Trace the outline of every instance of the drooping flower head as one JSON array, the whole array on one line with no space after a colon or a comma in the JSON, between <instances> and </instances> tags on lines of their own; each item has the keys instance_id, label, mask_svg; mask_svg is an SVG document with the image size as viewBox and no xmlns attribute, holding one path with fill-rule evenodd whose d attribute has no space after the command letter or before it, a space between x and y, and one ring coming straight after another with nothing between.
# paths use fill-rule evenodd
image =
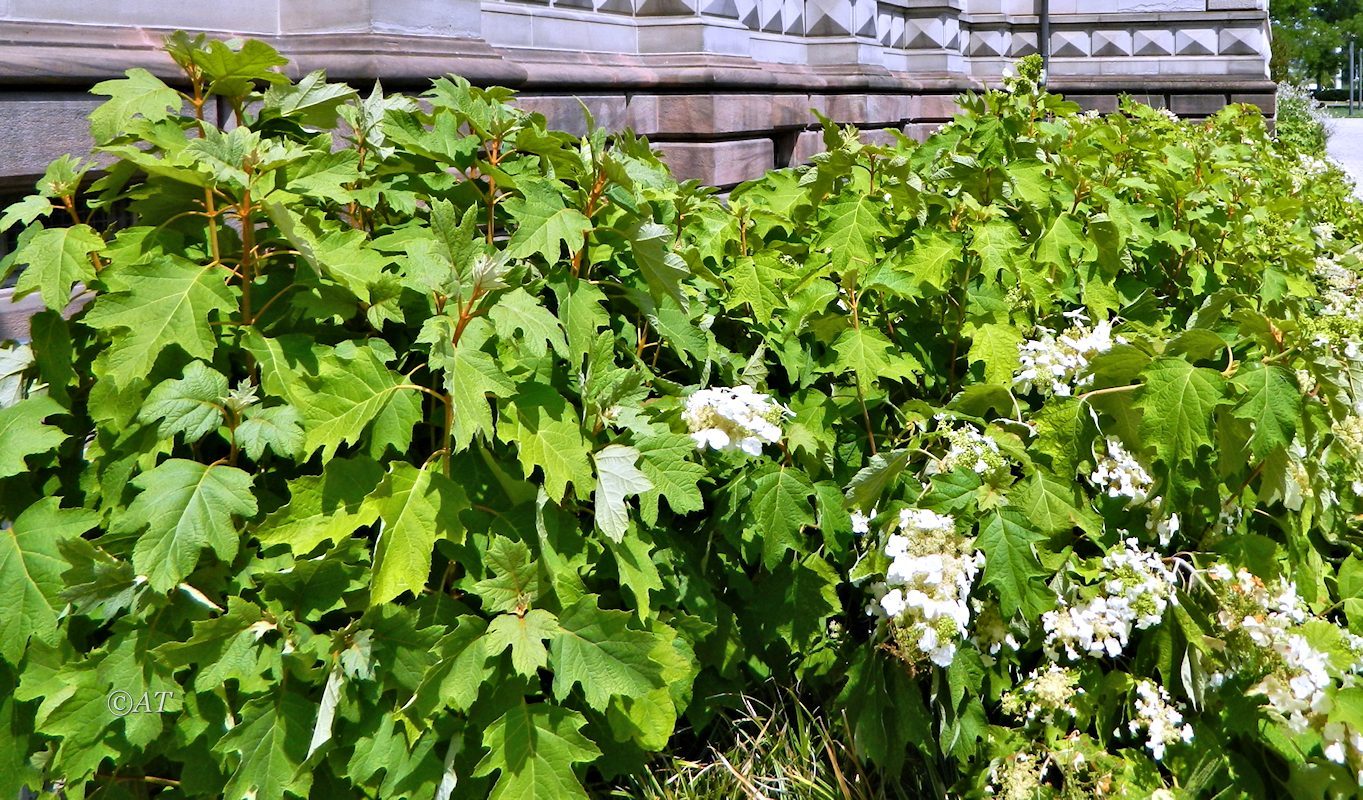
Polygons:
<instances>
[{"instance_id":1,"label":"drooping flower head","mask_svg":"<svg viewBox=\"0 0 1363 800\"><path fill-rule=\"evenodd\" d=\"M943 668L952 664L959 641L966 636L970 617L969 594L983 561L983 555L974 549L974 540L959 533L953 518L923 509L903 509L900 514L897 526L886 542L883 553L889 560L885 582L874 587L877 598L870 611L889 619L897 651L910 663L926 659Z\"/></svg>"},{"instance_id":2,"label":"drooping flower head","mask_svg":"<svg viewBox=\"0 0 1363 800\"><path fill-rule=\"evenodd\" d=\"M1094 470L1089 476L1089 481L1099 490L1114 498L1125 498L1128 506L1142 505L1149 500L1154 481L1150 474L1138 460L1124 448L1120 440L1109 436L1105 443L1105 453L1097 458Z\"/></svg>"},{"instance_id":3,"label":"drooping flower head","mask_svg":"<svg viewBox=\"0 0 1363 800\"><path fill-rule=\"evenodd\" d=\"M1185 723L1182 713L1174 706L1167 690L1151 681L1143 679L1136 683L1135 713L1128 725L1130 732L1135 735L1144 729L1146 736L1146 747L1157 761L1163 759L1168 745L1180 742L1190 742L1194 735L1191 725Z\"/></svg>"}]
</instances>

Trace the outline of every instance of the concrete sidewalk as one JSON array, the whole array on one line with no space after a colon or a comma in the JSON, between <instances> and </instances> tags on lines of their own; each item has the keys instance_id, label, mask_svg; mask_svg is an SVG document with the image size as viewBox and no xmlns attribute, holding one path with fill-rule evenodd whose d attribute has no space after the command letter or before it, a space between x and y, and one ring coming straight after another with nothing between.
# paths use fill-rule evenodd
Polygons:
<instances>
[{"instance_id":1,"label":"concrete sidewalk","mask_svg":"<svg viewBox=\"0 0 1363 800\"><path fill-rule=\"evenodd\" d=\"M1363 199L1363 118L1340 118L1333 121L1333 132L1328 145L1328 154L1345 169L1355 181L1355 194Z\"/></svg>"}]
</instances>

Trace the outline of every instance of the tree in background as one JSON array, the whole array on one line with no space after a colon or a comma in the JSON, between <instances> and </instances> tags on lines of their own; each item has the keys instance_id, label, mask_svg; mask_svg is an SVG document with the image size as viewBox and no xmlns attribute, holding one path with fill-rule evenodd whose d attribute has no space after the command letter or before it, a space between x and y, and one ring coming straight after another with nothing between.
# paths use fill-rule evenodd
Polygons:
<instances>
[{"instance_id":1,"label":"tree in background","mask_svg":"<svg viewBox=\"0 0 1363 800\"><path fill-rule=\"evenodd\" d=\"M1271 63L1272 78L1279 81L1293 78L1313 83L1322 87L1333 82L1331 78L1347 67L1347 43L1363 32L1363 0L1274 0L1271 4L1273 35L1273 49Z\"/></svg>"}]
</instances>

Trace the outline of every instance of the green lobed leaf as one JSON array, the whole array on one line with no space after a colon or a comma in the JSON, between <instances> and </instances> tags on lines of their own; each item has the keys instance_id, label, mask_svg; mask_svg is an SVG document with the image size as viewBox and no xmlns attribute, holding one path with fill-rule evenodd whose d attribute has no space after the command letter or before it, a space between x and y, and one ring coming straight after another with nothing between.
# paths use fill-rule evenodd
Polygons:
<instances>
[{"instance_id":1,"label":"green lobed leaf","mask_svg":"<svg viewBox=\"0 0 1363 800\"><path fill-rule=\"evenodd\" d=\"M350 459L333 459L326 464L321 475L300 477L288 482L289 501L266 517L252 533L264 545L287 544L294 554L300 556L308 554L323 542L336 543L378 519L378 504L365 501L384 476L384 470L375 462L363 457Z\"/></svg>"},{"instance_id":2,"label":"green lobed leaf","mask_svg":"<svg viewBox=\"0 0 1363 800\"><path fill-rule=\"evenodd\" d=\"M62 542L80 536L98 523L98 515L83 509L62 509L58 498L48 497L31 506L18 516L9 528L0 529L0 658L17 666L31 637L51 645L57 645L58 616L66 604L60 597L64 584L61 573L68 567L59 550Z\"/></svg>"},{"instance_id":3,"label":"green lobed leaf","mask_svg":"<svg viewBox=\"0 0 1363 800\"><path fill-rule=\"evenodd\" d=\"M1213 415L1216 408L1225 402L1226 381L1214 370L1196 367L1181 358L1161 358L1151 363L1144 372L1146 383L1137 395L1136 406L1142 412L1140 430L1143 439L1153 447L1159 459L1171 467L1197 458L1200 448L1212 446Z\"/></svg>"},{"instance_id":4,"label":"green lobed leaf","mask_svg":"<svg viewBox=\"0 0 1363 800\"><path fill-rule=\"evenodd\" d=\"M148 424L159 422L158 435L163 438L171 438L178 434L187 442L197 441L223 424L225 410L222 402L228 392L228 378L200 361L193 361L185 369L182 378L167 380L159 384L150 392L138 413L138 420Z\"/></svg>"},{"instance_id":5,"label":"green lobed leaf","mask_svg":"<svg viewBox=\"0 0 1363 800\"><path fill-rule=\"evenodd\" d=\"M863 393L871 392L882 379L900 379L920 373L922 368L912 357L896 349L886 336L877 329L868 327L852 327L843 332L833 344L837 357L833 365L835 372L852 372L858 386Z\"/></svg>"},{"instance_id":6,"label":"green lobed leaf","mask_svg":"<svg viewBox=\"0 0 1363 800\"><path fill-rule=\"evenodd\" d=\"M375 545L370 594L370 605L385 603L408 591L418 597L424 588L431 568L433 547L438 537L458 542L462 540L464 529L458 513L469 505L462 488L429 465L420 469L404 462L395 462L365 502L380 521L379 535Z\"/></svg>"},{"instance_id":7,"label":"green lobed leaf","mask_svg":"<svg viewBox=\"0 0 1363 800\"><path fill-rule=\"evenodd\" d=\"M213 749L221 755L232 754L239 759L221 795L227 800L281 800L286 796L307 798L313 777L312 771L300 768L307 754L312 709L307 700L296 694L281 690L273 697L262 697L250 702L242 712L241 722L220 739Z\"/></svg>"},{"instance_id":8,"label":"green lobed leaf","mask_svg":"<svg viewBox=\"0 0 1363 800\"><path fill-rule=\"evenodd\" d=\"M678 434L662 434L643 439L636 444L640 455L638 467L652 487L639 493L641 516L647 525L657 524L660 499L665 499L673 514L682 515L703 509L703 500L699 485L706 475L706 469L692 458L696 451L695 443L690 437Z\"/></svg>"},{"instance_id":9,"label":"green lobed leaf","mask_svg":"<svg viewBox=\"0 0 1363 800\"><path fill-rule=\"evenodd\" d=\"M132 480L141 491L128 507L114 517L112 532L139 535L133 553L133 562L138 574L146 576L151 587L158 591L169 591L194 570L203 548L210 547L221 560L230 561L237 553L239 533L233 517L252 517L258 509L252 492L253 477L239 469L223 464L206 465L174 457Z\"/></svg>"},{"instance_id":10,"label":"green lobed leaf","mask_svg":"<svg viewBox=\"0 0 1363 800\"><path fill-rule=\"evenodd\" d=\"M595 519L597 527L613 541L618 542L624 538L628 530L629 520L626 499L631 495L637 495L654 489L653 483L636 465L640 458L640 451L633 447L613 443L593 454L597 476L597 484L595 494Z\"/></svg>"},{"instance_id":11,"label":"green lobed leaf","mask_svg":"<svg viewBox=\"0 0 1363 800\"><path fill-rule=\"evenodd\" d=\"M191 357L211 360L217 347L217 338L211 325L215 315L225 316L236 309L236 294L224 282L224 273L219 266L198 265L176 256L158 258L148 265L131 268L126 275L128 290L99 296L84 317L84 323L108 333L113 340L109 353L109 372L116 382L123 387L149 374L158 356L169 347L177 346Z\"/></svg>"},{"instance_id":12,"label":"green lobed leaf","mask_svg":"<svg viewBox=\"0 0 1363 800\"><path fill-rule=\"evenodd\" d=\"M507 245L507 252L514 258L525 258L537 254L550 264L558 264L566 247L569 254L574 253L584 245L586 236L592 228L592 222L577 209L568 207L553 181L542 179L525 181L518 188L521 196L508 198L501 204L516 222L517 226Z\"/></svg>"},{"instance_id":13,"label":"green lobed leaf","mask_svg":"<svg viewBox=\"0 0 1363 800\"><path fill-rule=\"evenodd\" d=\"M254 461L260 461L267 448L279 457L294 458L301 454L306 438L302 416L297 409L289 405L266 407L255 406L248 410L245 418L235 431L236 444Z\"/></svg>"},{"instance_id":14,"label":"green lobed leaf","mask_svg":"<svg viewBox=\"0 0 1363 800\"><path fill-rule=\"evenodd\" d=\"M985 556L982 583L994 588L998 595L1001 609L1007 618L1022 611L1030 615L1039 613L1042 595L1046 592L1036 580L1045 574L1033 550L1041 538L1021 513L1007 509L999 509L989 514L980 525L976 543Z\"/></svg>"},{"instance_id":15,"label":"green lobed leaf","mask_svg":"<svg viewBox=\"0 0 1363 800\"><path fill-rule=\"evenodd\" d=\"M493 619L485 636L487 651L490 656L497 656L510 648L512 665L516 672L527 677L532 677L547 665L548 651L543 642L554 637L559 631L557 617L543 609L529 609L522 612L501 614Z\"/></svg>"},{"instance_id":16,"label":"green lobed leaf","mask_svg":"<svg viewBox=\"0 0 1363 800\"><path fill-rule=\"evenodd\" d=\"M88 283L96 277L92 255L105 250L105 241L88 225L81 224L68 227L42 229L32 236L17 253L17 264L28 266L20 275L14 291L14 300L38 291L48 309L64 310L72 301L72 287L78 283Z\"/></svg>"},{"instance_id":17,"label":"green lobed leaf","mask_svg":"<svg viewBox=\"0 0 1363 800\"><path fill-rule=\"evenodd\" d=\"M56 427L43 422L46 418L67 413L52 397L40 395L24 399L6 408L0 408L0 478L22 474L27 470L26 459L32 456L49 452L66 441L66 436Z\"/></svg>"},{"instance_id":18,"label":"green lobed leaf","mask_svg":"<svg viewBox=\"0 0 1363 800\"><path fill-rule=\"evenodd\" d=\"M654 222L646 222L631 230L629 239L634 258L654 298L670 297L679 305L685 309L686 301L681 289L681 281L687 278L691 272L684 259L672 249L676 234L672 229Z\"/></svg>"},{"instance_id":19,"label":"green lobed leaf","mask_svg":"<svg viewBox=\"0 0 1363 800\"><path fill-rule=\"evenodd\" d=\"M1275 365L1248 365L1233 377L1232 384L1243 394L1232 411L1234 417L1251 421L1253 429L1249 442L1250 449L1256 459L1264 459L1277 450L1288 446L1292 441L1301 412L1301 395L1292 372Z\"/></svg>"},{"instance_id":20,"label":"green lobed leaf","mask_svg":"<svg viewBox=\"0 0 1363 800\"><path fill-rule=\"evenodd\" d=\"M105 81L97 84L90 90L94 94L111 97L90 114L90 132L96 143L105 143L125 133L133 119L139 117L154 122L166 119L179 111L183 101L178 93L145 69L135 68L125 72L126 78Z\"/></svg>"},{"instance_id":21,"label":"green lobed leaf","mask_svg":"<svg viewBox=\"0 0 1363 800\"><path fill-rule=\"evenodd\" d=\"M758 470L749 480L751 501L748 510L749 524L762 543L763 562L769 568L778 563L788 550L804 553L803 528L816 524L810 504L815 488L803 471L770 464Z\"/></svg>"},{"instance_id":22,"label":"green lobed leaf","mask_svg":"<svg viewBox=\"0 0 1363 800\"><path fill-rule=\"evenodd\" d=\"M563 498L570 484L577 486L580 491L591 485L593 478L586 441L583 436L577 410L560 394L547 384L527 383L521 386L502 416L498 435L517 444L520 463L527 480L538 469L550 498L557 501Z\"/></svg>"},{"instance_id":23,"label":"green lobed leaf","mask_svg":"<svg viewBox=\"0 0 1363 800\"><path fill-rule=\"evenodd\" d=\"M489 751L478 764L473 774L475 778L500 773L488 800L585 800L588 796L574 770L573 765L594 761L600 753L599 749L579 731L585 724L584 718L575 712L544 703L526 703L521 701L490 725L483 736L483 746Z\"/></svg>"},{"instance_id":24,"label":"green lobed leaf","mask_svg":"<svg viewBox=\"0 0 1363 800\"><path fill-rule=\"evenodd\" d=\"M662 680L662 665L654 656L654 649L669 645L651 632L630 629L631 613L598 608L599 596L586 595L558 616L558 630L551 644L551 664L554 674L554 696L561 702L567 698L575 685L581 684L588 705L598 711L605 711L610 699L616 696L638 696L665 686Z\"/></svg>"}]
</instances>

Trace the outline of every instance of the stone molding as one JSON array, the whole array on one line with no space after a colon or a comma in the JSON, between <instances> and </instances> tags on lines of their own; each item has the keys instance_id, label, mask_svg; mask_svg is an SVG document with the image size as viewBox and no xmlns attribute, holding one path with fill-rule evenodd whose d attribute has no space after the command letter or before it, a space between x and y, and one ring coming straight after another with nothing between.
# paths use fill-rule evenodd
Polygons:
<instances>
[{"instance_id":1,"label":"stone molding","mask_svg":"<svg viewBox=\"0 0 1363 800\"><path fill-rule=\"evenodd\" d=\"M0 154L0 182L29 180L54 156L87 148L82 115L95 101L84 94L92 84L138 66L174 80L176 70L159 49L161 39L178 27L262 38L289 56L294 76L323 67L331 79L364 83L378 78L391 88L422 88L434 75L457 73L479 85L506 85L522 92L522 105L545 113L553 124L573 131L582 125L578 96L606 128L630 127L660 144L680 176L727 186L774 166L801 162L821 146L812 109L884 139L893 130L921 138L955 113L954 95L996 84L1014 59L1037 51L1040 27L1036 0L328 0L241 0L228 4L173 4L158 0L95 4L82 0L0 0ZM1050 0L1050 85L1090 108L1111 109L1121 93L1131 93L1180 113L1202 116L1229 102L1251 101L1271 112L1273 85L1267 78L1269 31L1264 0Z\"/></svg>"}]
</instances>

